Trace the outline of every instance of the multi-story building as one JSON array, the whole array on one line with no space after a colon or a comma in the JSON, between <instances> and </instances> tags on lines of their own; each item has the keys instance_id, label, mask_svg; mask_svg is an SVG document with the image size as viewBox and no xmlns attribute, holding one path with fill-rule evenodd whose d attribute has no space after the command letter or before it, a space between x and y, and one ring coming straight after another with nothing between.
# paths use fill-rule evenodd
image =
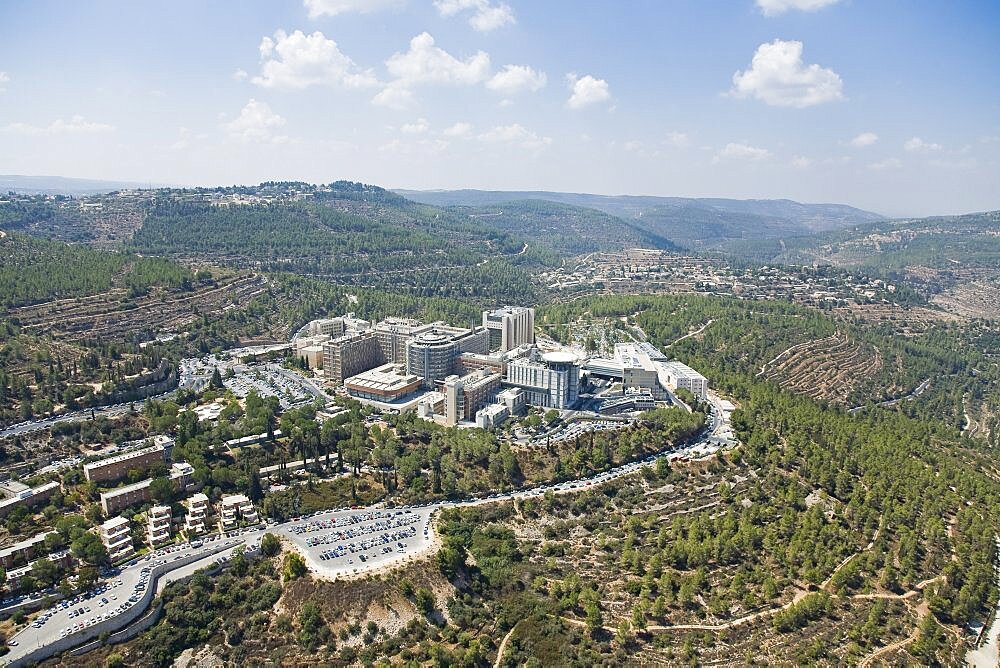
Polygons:
<instances>
[{"instance_id":1,"label":"multi-story building","mask_svg":"<svg viewBox=\"0 0 1000 668\"><path fill-rule=\"evenodd\" d=\"M187 513L185 517L185 531L189 536L193 536L201 534L205 532L205 524L208 508L209 499L204 493L196 493L187 499L186 503L187 509Z\"/></svg>"},{"instance_id":2,"label":"multi-story building","mask_svg":"<svg viewBox=\"0 0 1000 668\"><path fill-rule=\"evenodd\" d=\"M164 437L166 441L162 439L150 446L127 452L108 458L84 464L84 474L87 480L93 482L111 482L125 478L131 470L145 471L153 466L166 461L168 446L172 447L173 443L171 439Z\"/></svg>"},{"instance_id":3,"label":"multi-story building","mask_svg":"<svg viewBox=\"0 0 1000 668\"><path fill-rule=\"evenodd\" d=\"M150 490L152 479L147 479L142 481L100 493L101 505L106 515L114 514L130 506L147 502L151 499ZM182 491L190 484L194 468L186 462L178 462L173 464L170 471L169 478L173 483L176 490Z\"/></svg>"},{"instance_id":4,"label":"multi-story building","mask_svg":"<svg viewBox=\"0 0 1000 668\"><path fill-rule=\"evenodd\" d=\"M534 308L505 306L491 311L484 311L482 325L490 332L490 350L508 351L521 345L534 343Z\"/></svg>"},{"instance_id":5,"label":"multi-story building","mask_svg":"<svg viewBox=\"0 0 1000 668\"><path fill-rule=\"evenodd\" d=\"M56 491L60 489L60 483L57 481L52 481L33 488L27 488L20 491L13 496L0 500L0 518L4 517L17 507L33 507L49 499Z\"/></svg>"},{"instance_id":6,"label":"multi-story building","mask_svg":"<svg viewBox=\"0 0 1000 668\"><path fill-rule=\"evenodd\" d=\"M383 363L385 359L378 337L375 332L363 332L346 334L323 344L323 360L324 377L329 381L337 385L343 384L346 379L376 367Z\"/></svg>"},{"instance_id":7,"label":"multi-story building","mask_svg":"<svg viewBox=\"0 0 1000 668\"><path fill-rule=\"evenodd\" d=\"M445 393L445 416L447 425L453 426L462 420L472 420L479 409L488 404L500 390L502 377L496 373L491 373L484 369L462 377L450 376L444 381Z\"/></svg>"},{"instance_id":8,"label":"multi-story building","mask_svg":"<svg viewBox=\"0 0 1000 668\"><path fill-rule=\"evenodd\" d=\"M475 420L478 427L485 429L490 429L498 427L511 415L507 406L501 403L495 403L481 409L476 413Z\"/></svg>"},{"instance_id":9,"label":"multi-story building","mask_svg":"<svg viewBox=\"0 0 1000 668\"><path fill-rule=\"evenodd\" d=\"M413 319L395 318L388 318L377 323L374 328L384 361L389 363L402 364L406 363L407 343L413 337L431 327Z\"/></svg>"},{"instance_id":10,"label":"multi-story building","mask_svg":"<svg viewBox=\"0 0 1000 668\"><path fill-rule=\"evenodd\" d=\"M349 378L344 382L344 386L349 395L356 398L389 403L399 400L417 391L421 386L421 379L416 375L405 371L402 365L389 363L367 371Z\"/></svg>"},{"instance_id":11,"label":"multi-story building","mask_svg":"<svg viewBox=\"0 0 1000 668\"><path fill-rule=\"evenodd\" d=\"M674 360L666 362L657 362L661 370L660 376L663 384L671 390L684 389L691 392L694 396L703 401L707 398L708 382L705 377L690 367L678 361Z\"/></svg>"},{"instance_id":12,"label":"multi-story building","mask_svg":"<svg viewBox=\"0 0 1000 668\"><path fill-rule=\"evenodd\" d=\"M580 368L573 353L551 352L538 357L534 355L528 358L514 360L508 364L505 384L519 388L523 391L527 403L541 407L561 409L572 407L578 400L579 392Z\"/></svg>"},{"instance_id":13,"label":"multi-story building","mask_svg":"<svg viewBox=\"0 0 1000 668\"><path fill-rule=\"evenodd\" d=\"M148 523L147 528L147 540L150 546L155 548L169 541L171 534L171 510L170 506L162 505L156 505L149 509L147 516Z\"/></svg>"},{"instance_id":14,"label":"multi-story building","mask_svg":"<svg viewBox=\"0 0 1000 668\"><path fill-rule=\"evenodd\" d=\"M527 406L525 393L519 388L515 387L510 387L499 392L496 396L495 400L498 404L502 404L507 408L509 415L520 415L525 411Z\"/></svg>"},{"instance_id":15,"label":"multi-story building","mask_svg":"<svg viewBox=\"0 0 1000 668\"><path fill-rule=\"evenodd\" d=\"M14 568L17 563L26 563L36 556L45 554L45 540L48 535L57 533L53 531L48 531L37 534L31 538L17 543L0 550L0 562L7 571Z\"/></svg>"},{"instance_id":16,"label":"multi-story building","mask_svg":"<svg viewBox=\"0 0 1000 668\"><path fill-rule=\"evenodd\" d=\"M406 345L406 364L407 372L423 378L423 385L428 388L433 388L436 381L441 381L452 373L458 354L458 347L454 338L446 333L431 330L420 334L408 341Z\"/></svg>"},{"instance_id":17,"label":"multi-story building","mask_svg":"<svg viewBox=\"0 0 1000 668\"><path fill-rule=\"evenodd\" d=\"M99 526L99 535L108 553L110 560L114 563L134 555L134 547L132 543L130 521L124 517L119 516L108 520Z\"/></svg>"},{"instance_id":18,"label":"multi-story building","mask_svg":"<svg viewBox=\"0 0 1000 668\"><path fill-rule=\"evenodd\" d=\"M259 517L250 499L243 494L224 496L221 501L220 520L220 528L223 532L230 531L238 527L240 523L247 524L255 524L259 522Z\"/></svg>"}]
</instances>

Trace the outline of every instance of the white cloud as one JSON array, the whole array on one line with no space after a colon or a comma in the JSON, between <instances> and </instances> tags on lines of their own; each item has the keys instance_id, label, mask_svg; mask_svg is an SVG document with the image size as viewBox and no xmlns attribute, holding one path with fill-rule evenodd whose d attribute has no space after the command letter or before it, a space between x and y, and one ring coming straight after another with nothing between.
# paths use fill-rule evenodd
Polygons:
<instances>
[{"instance_id":1,"label":"white cloud","mask_svg":"<svg viewBox=\"0 0 1000 668\"><path fill-rule=\"evenodd\" d=\"M414 99L411 88L419 85L430 84L462 86L473 85L483 82L489 77L491 68L489 55L481 50L462 61L435 45L435 40L429 33L424 32L412 38L407 53L397 52L385 61L387 69L394 78L371 100L374 104L398 109L410 107Z\"/></svg>"},{"instance_id":2,"label":"white cloud","mask_svg":"<svg viewBox=\"0 0 1000 668\"><path fill-rule=\"evenodd\" d=\"M789 10L797 10L809 12L816 11L830 5L836 4L840 0L756 0L756 4L765 16L773 16L781 14Z\"/></svg>"},{"instance_id":3,"label":"white cloud","mask_svg":"<svg viewBox=\"0 0 1000 668\"><path fill-rule=\"evenodd\" d=\"M412 92L402 84L391 83L372 98L372 103L376 105L399 110L407 109L412 106L414 99Z\"/></svg>"},{"instance_id":4,"label":"white cloud","mask_svg":"<svg viewBox=\"0 0 1000 668\"><path fill-rule=\"evenodd\" d=\"M572 93L567 103L570 108L577 109L610 100L611 96L608 84L606 80L596 78L590 75L579 77L574 73L569 73L567 77Z\"/></svg>"},{"instance_id":5,"label":"white cloud","mask_svg":"<svg viewBox=\"0 0 1000 668\"><path fill-rule=\"evenodd\" d=\"M190 146L190 141L193 135L189 129L185 127L180 127L178 131L178 138L174 143L170 145L170 150L184 150Z\"/></svg>"},{"instance_id":6,"label":"white cloud","mask_svg":"<svg viewBox=\"0 0 1000 668\"><path fill-rule=\"evenodd\" d=\"M245 70L241 68L237 68L232 74L232 78L237 81L244 81L249 78L249 74Z\"/></svg>"},{"instance_id":7,"label":"white cloud","mask_svg":"<svg viewBox=\"0 0 1000 668\"><path fill-rule=\"evenodd\" d=\"M726 160L759 161L771 157L771 152L765 148L757 147L743 143L736 143L730 142L714 156L713 162L720 162Z\"/></svg>"},{"instance_id":8,"label":"white cloud","mask_svg":"<svg viewBox=\"0 0 1000 668\"><path fill-rule=\"evenodd\" d=\"M286 120L271 110L270 106L266 103L250 99L241 111L238 117L222 126L232 138L245 142L280 143L287 141L287 136L274 134L286 124Z\"/></svg>"},{"instance_id":9,"label":"white cloud","mask_svg":"<svg viewBox=\"0 0 1000 668\"><path fill-rule=\"evenodd\" d=\"M872 163L868 165L869 169L879 171L899 169L902 165L902 162L897 158L891 157L878 162Z\"/></svg>"},{"instance_id":10,"label":"white cloud","mask_svg":"<svg viewBox=\"0 0 1000 668\"><path fill-rule=\"evenodd\" d=\"M479 135L478 140L488 143L498 143L517 144L525 148L532 149L542 148L552 143L551 137L541 137L534 132L528 130L518 123L506 126L497 126Z\"/></svg>"},{"instance_id":11,"label":"white cloud","mask_svg":"<svg viewBox=\"0 0 1000 668\"><path fill-rule=\"evenodd\" d=\"M445 136L457 138L464 138L470 136L473 129L473 127L470 123L462 122L456 122L455 124L447 128L442 132Z\"/></svg>"},{"instance_id":12,"label":"white cloud","mask_svg":"<svg viewBox=\"0 0 1000 668\"><path fill-rule=\"evenodd\" d=\"M807 169L813 164L813 160L809 158L801 156L796 156L792 159L791 164L792 166L798 169Z\"/></svg>"},{"instance_id":13,"label":"white cloud","mask_svg":"<svg viewBox=\"0 0 1000 668\"><path fill-rule=\"evenodd\" d=\"M9 124L2 129L13 134L32 135L88 134L111 132L116 129L114 125L87 121L81 115L73 115L69 121L58 119L46 126L36 126L20 122Z\"/></svg>"},{"instance_id":14,"label":"white cloud","mask_svg":"<svg viewBox=\"0 0 1000 668\"><path fill-rule=\"evenodd\" d=\"M470 85L482 82L490 75L490 56L482 51L461 61L435 45L435 40L429 33L424 32L411 39L409 50L405 53L396 53L386 61L387 69L396 79L409 85L425 83L460 85Z\"/></svg>"},{"instance_id":15,"label":"white cloud","mask_svg":"<svg viewBox=\"0 0 1000 668\"><path fill-rule=\"evenodd\" d=\"M802 108L843 99L843 83L839 75L831 69L823 68L816 64L805 65L802 60L803 44L798 41L784 41L777 39L772 42L760 45L753 57L750 69L736 72L733 76L732 95L740 98L753 97L769 105Z\"/></svg>"},{"instance_id":16,"label":"white cloud","mask_svg":"<svg viewBox=\"0 0 1000 668\"><path fill-rule=\"evenodd\" d=\"M346 13L370 13L395 6L399 4L399 0L304 0L304 5L307 10L310 19L315 19L324 16L335 16Z\"/></svg>"},{"instance_id":17,"label":"white cloud","mask_svg":"<svg viewBox=\"0 0 1000 668\"><path fill-rule=\"evenodd\" d=\"M8 74L4 71L0 71L0 93L5 92L6 88L5 89L5 84L9 82L10 78Z\"/></svg>"},{"instance_id":18,"label":"white cloud","mask_svg":"<svg viewBox=\"0 0 1000 668\"><path fill-rule=\"evenodd\" d=\"M408 123L401 126L400 131L409 134L421 134L426 133L429 129L429 124L427 120L423 118L419 118L418 120L412 123Z\"/></svg>"},{"instance_id":19,"label":"white cloud","mask_svg":"<svg viewBox=\"0 0 1000 668\"><path fill-rule=\"evenodd\" d=\"M434 4L441 16L448 17L458 14L467 10L474 10L469 19L469 24L476 30L480 32L489 32L504 26L516 23L516 18L512 9L508 4L501 2L495 4L487 0L435 0Z\"/></svg>"},{"instance_id":20,"label":"white cloud","mask_svg":"<svg viewBox=\"0 0 1000 668\"><path fill-rule=\"evenodd\" d=\"M302 89L315 85L323 85L347 88L359 88L377 85L377 80L371 70L361 70L353 60L341 52L334 41L326 38L322 32L317 31L309 35L297 30L290 34L281 29L274 33L274 38L264 36L259 47L262 63L260 75L252 79L254 84L267 88Z\"/></svg>"},{"instance_id":21,"label":"white cloud","mask_svg":"<svg viewBox=\"0 0 1000 668\"><path fill-rule=\"evenodd\" d=\"M853 146L860 148L870 146L876 143L879 139L878 135L872 132L864 132L859 134L848 142Z\"/></svg>"},{"instance_id":22,"label":"white cloud","mask_svg":"<svg viewBox=\"0 0 1000 668\"><path fill-rule=\"evenodd\" d=\"M919 137L913 137L904 143L905 150L912 152L937 151L942 149L941 144L927 142Z\"/></svg>"},{"instance_id":23,"label":"white cloud","mask_svg":"<svg viewBox=\"0 0 1000 668\"><path fill-rule=\"evenodd\" d=\"M512 95L524 91L538 91L546 85L547 81L546 74L524 65L507 65L486 82L486 87L492 90L497 91L505 95Z\"/></svg>"},{"instance_id":24,"label":"white cloud","mask_svg":"<svg viewBox=\"0 0 1000 668\"><path fill-rule=\"evenodd\" d=\"M674 147L680 148L688 146L690 142L689 136L684 132L671 131L667 135L665 143Z\"/></svg>"}]
</instances>

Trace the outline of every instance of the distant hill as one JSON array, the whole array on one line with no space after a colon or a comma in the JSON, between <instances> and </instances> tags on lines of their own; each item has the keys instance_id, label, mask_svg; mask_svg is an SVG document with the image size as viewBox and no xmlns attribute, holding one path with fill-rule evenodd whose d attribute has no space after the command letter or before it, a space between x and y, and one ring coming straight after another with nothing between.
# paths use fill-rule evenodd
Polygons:
<instances>
[{"instance_id":1,"label":"distant hill","mask_svg":"<svg viewBox=\"0 0 1000 668\"><path fill-rule=\"evenodd\" d=\"M99 194L128 189L158 187L158 184L117 181L110 181L51 176L0 175L0 193L12 192L30 194L69 195L74 196Z\"/></svg>"},{"instance_id":2,"label":"distant hill","mask_svg":"<svg viewBox=\"0 0 1000 668\"><path fill-rule=\"evenodd\" d=\"M476 190L430 191L395 190L411 200L439 206L468 206L479 207L523 200L543 200L595 209L620 217L648 232L681 245L696 248L716 248L732 240L773 239L838 229L885 220L882 215L839 204L811 204L785 200L737 200L733 199L638 196L611 196L543 191L484 191Z\"/></svg>"},{"instance_id":3,"label":"distant hill","mask_svg":"<svg viewBox=\"0 0 1000 668\"><path fill-rule=\"evenodd\" d=\"M561 255L575 255L604 250L613 250L629 247L653 247L668 250L680 250L670 240L644 229L636 223L596 209L542 200L529 199L482 206L454 206L447 209L454 214L463 214L485 228L494 228L526 240L534 249L547 251Z\"/></svg>"},{"instance_id":4,"label":"distant hill","mask_svg":"<svg viewBox=\"0 0 1000 668\"><path fill-rule=\"evenodd\" d=\"M891 269L919 266L949 270L972 267L995 269L1000 266L1000 211L951 216L885 221L778 240L732 241L725 246L725 250L750 260L767 263L779 262L828 264L838 266L864 266Z\"/></svg>"}]
</instances>

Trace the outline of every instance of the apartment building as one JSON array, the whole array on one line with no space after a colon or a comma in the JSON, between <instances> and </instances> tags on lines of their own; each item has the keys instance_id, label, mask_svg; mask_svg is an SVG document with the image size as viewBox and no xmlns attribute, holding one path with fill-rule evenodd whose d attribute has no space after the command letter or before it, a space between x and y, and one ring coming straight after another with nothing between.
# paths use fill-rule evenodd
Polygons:
<instances>
[{"instance_id":1,"label":"apartment building","mask_svg":"<svg viewBox=\"0 0 1000 668\"><path fill-rule=\"evenodd\" d=\"M106 515L111 515L131 506L151 501L150 488L152 478L114 489L100 494L101 505ZM194 467L185 462L178 462L173 464L170 471L169 478L173 483L176 490L181 491L185 489L190 485Z\"/></svg>"},{"instance_id":2,"label":"apartment building","mask_svg":"<svg viewBox=\"0 0 1000 668\"><path fill-rule=\"evenodd\" d=\"M255 524L259 522L259 517L251 501L243 494L224 496L221 501L220 518L220 530L226 532L237 528L241 524Z\"/></svg>"},{"instance_id":3,"label":"apartment building","mask_svg":"<svg viewBox=\"0 0 1000 668\"><path fill-rule=\"evenodd\" d=\"M150 446L127 452L108 458L84 464L84 474L87 480L93 482L111 482L124 479L130 470L145 471L157 464L165 462L167 457L167 443L161 441ZM174 445L171 440L169 446Z\"/></svg>"},{"instance_id":4,"label":"apartment building","mask_svg":"<svg viewBox=\"0 0 1000 668\"><path fill-rule=\"evenodd\" d=\"M171 506L161 505L151 507L147 514L147 541L151 547L155 548L169 541L171 534Z\"/></svg>"},{"instance_id":5,"label":"apartment building","mask_svg":"<svg viewBox=\"0 0 1000 668\"><path fill-rule=\"evenodd\" d=\"M120 516L109 519L101 525L98 530L99 535L106 549L112 563L131 557L134 553L134 547L132 543L130 521L124 517Z\"/></svg>"},{"instance_id":6,"label":"apartment building","mask_svg":"<svg viewBox=\"0 0 1000 668\"><path fill-rule=\"evenodd\" d=\"M196 493L188 498L186 502L187 509L187 513L185 517L185 530L189 537L202 534L206 529L205 522L208 510L209 499L204 493Z\"/></svg>"},{"instance_id":7,"label":"apartment building","mask_svg":"<svg viewBox=\"0 0 1000 668\"><path fill-rule=\"evenodd\" d=\"M0 500L0 518L6 517L11 511L18 507L22 506L30 508L48 500L60 487L59 481L52 481L36 487L24 489L13 496Z\"/></svg>"}]
</instances>

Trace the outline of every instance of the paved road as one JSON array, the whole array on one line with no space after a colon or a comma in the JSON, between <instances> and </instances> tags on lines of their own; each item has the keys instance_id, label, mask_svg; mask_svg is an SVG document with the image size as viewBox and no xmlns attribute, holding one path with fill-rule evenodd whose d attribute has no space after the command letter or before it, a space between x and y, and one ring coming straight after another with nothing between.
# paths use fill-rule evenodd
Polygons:
<instances>
[{"instance_id":1,"label":"paved road","mask_svg":"<svg viewBox=\"0 0 1000 668\"><path fill-rule=\"evenodd\" d=\"M10 652L1 659L5 664L14 663L39 647L50 644L70 635L79 645L98 636L102 631L117 630L127 625L124 621L117 625L113 623L100 624L103 618L112 619L127 611L134 613L134 608L145 609L152 597L145 595L150 586L162 587L169 582L186 576L218 559L220 552L225 552L253 540L251 536L262 534L261 528L254 533L230 538L216 537L194 545L187 544L162 549L122 568L114 576L97 583L90 593L60 602L39 615L46 620L27 626L9 639ZM164 574L155 582L149 582L149 570L155 566L180 560L193 555L203 555L202 559Z\"/></svg>"},{"instance_id":2,"label":"paved road","mask_svg":"<svg viewBox=\"0 0 1000 668\"><path fill-rule=\"evenodd\" d=\"M15 662L37 648L60 640L65 629L80 645L107 630L114 631L123 628L135 618L132 614L118 623L105 623L93 628L87 623L101 615L117 621L124 611L120 607L130 601L129 613L137 606L148 607L152 597L144 596L146 587L156 586L159 591L167 582L187 577L197 569L213 564L221 550L230 551L238 545L255 545L265 530L286 537L304 557L312 570L326 576L351 576L398 563L434 547L436 539L431 524L431 516L440 509L472 506L541 496L549 492L556 494L576 493L631 474L663 457L670 459L705 456L719 449L710 439L724 429L726 421L719 410L695 443L669 449L640 461L629 463L584 478L459 501L451 501L388 509L378 506L360 509L339 509L324 511L283 523L258 527L230 537L215 537L199 542L166 548L121 569L119 573L98 583L97 588L107 588L82 600L57 604L41 614L47 619L40 627L28 626L11 638L11 652L1 659L6 665ZM158 582L148 582L148 569L155 565L176 561L192 555L203 555L199 560L161 575ZM69 615L82 607L86 611L80 615ZM712 396L712 406L717 406L719 398Z\"/></svg>"}]
</instances>

